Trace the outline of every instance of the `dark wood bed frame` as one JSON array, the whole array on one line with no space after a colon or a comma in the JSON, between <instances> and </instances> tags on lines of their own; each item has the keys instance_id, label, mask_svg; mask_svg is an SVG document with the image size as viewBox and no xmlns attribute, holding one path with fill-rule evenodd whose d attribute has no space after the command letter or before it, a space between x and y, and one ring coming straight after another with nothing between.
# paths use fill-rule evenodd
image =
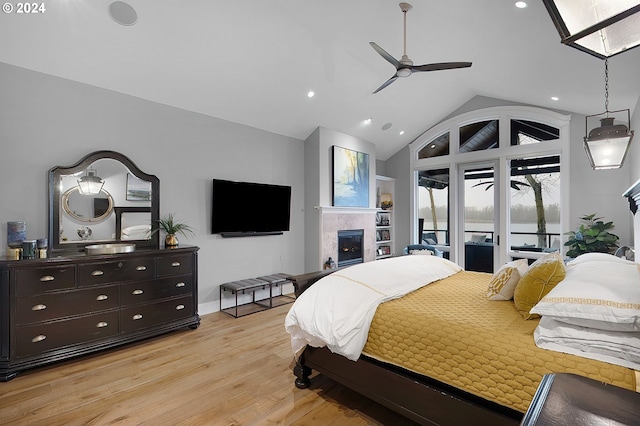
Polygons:
<instances>
[{"instance_id":1,"label":"dark wood bed frame","mask_svg":"<svg viewBox=\"0 0 640 426\"><path fill-rule=\"evenodd\" d=\"M355 362L331 352L326 348L314 348L308 346L294 367L293 372L296 377L295 386L302 389L309 387L311 371L314 370L343 385L383 405L416 422L426 425L452 425L470 424L498 426L505 425L518 425L523 417L524 413L505 407L452 387L436 380L371 358L363 355ZM289 277L294 286L297 297L322 277L337 270L333 269L319 272Z\"/></svg>"}]
</instances>

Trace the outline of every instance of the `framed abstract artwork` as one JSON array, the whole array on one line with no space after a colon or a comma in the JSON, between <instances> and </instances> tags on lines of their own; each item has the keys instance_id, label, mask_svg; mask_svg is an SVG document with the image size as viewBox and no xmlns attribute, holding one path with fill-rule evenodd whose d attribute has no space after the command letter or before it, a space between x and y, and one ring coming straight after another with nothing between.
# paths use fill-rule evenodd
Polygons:
<instances>
[{"instance_id":1,"label":"framed abstract artwork","mask_svg":"<svg viewBox=\"0 0 640 426\"><path fill-rule=\"evenodd\" d=\"M364 153L333 145L333 206L348 207L369 207L369 155Z\"/></svg>"}]
</instances>

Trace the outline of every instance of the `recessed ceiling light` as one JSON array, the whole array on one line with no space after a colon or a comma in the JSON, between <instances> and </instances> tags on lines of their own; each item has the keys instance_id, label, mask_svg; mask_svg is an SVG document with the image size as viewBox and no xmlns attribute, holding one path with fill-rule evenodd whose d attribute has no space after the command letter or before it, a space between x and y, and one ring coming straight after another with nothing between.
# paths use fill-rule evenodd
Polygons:
<instances>
[{"instance_id":1,"label":"recessed ceiling light","mask_svg":"<svg viewBox=\"0 0 640 426\"><path fill-rule=\"evenodd\" d=\"M552 95L551 100L555 101L559 101L559 97L555 96L553 96Z\"/></svg>"},{"instance_id":2,"label":"recessed ceiling light","mask_svg":"<svg viewBox=\"0 0 640 426\"><path fill-rule=\"evenodd\" d=\"M384 131L385 131L392 127L392 123L388 122L389 123L384 124L381 129Z\"/></svg>"},{"instance_id":3,"label":"recessed ceiling light","mask_svg":"<svg viewBox=\"0 0 640 426\"><path fill-rule=\"evenodd\" d=\"M433 143L430 147L431 149L435 149L436 147L435 143L434 145Z\"/></svg>"},{"instance_id":4,"label":"recessed ceiling light","mask_svg":"<svg viewBox=\"0 0 640 426\"><path fill-rule=\"evenodd\" d=\"M308 97L310 98L314 97L315 93L314 91L309 91L307 94Z\"/></svg>"},{"instance_id":5,"label":"recessed ceiling light","mask_svg":"<svg viewBox=\"0 0 640 426\"><path fill-rule=\"evenodd\" d=\"M369 118L364 120L364 124L368 124L367 125L371 123L373 121L371 120L373 119Z\"/></svg>"},{"instance_id":6,"label":"recessed ceiling light","mask_svg":"<svg viewBox=\"0 0 640 426\"><path fill-rule=\"evenodd\" d=\"M398 133L401 135L402 135L406 132L403 130Z\"/></svg>"},{"instance_id":7,"label":"recessed ceiling light","mask_svg":"<svg viewBox=\"0 0 640 426\"><path fill-rule=\"evenodd\" d=\"M515 4L516 7L522 9L527 7L527 3L523 1L517 1Z\"/></svg>"}]
</instances>

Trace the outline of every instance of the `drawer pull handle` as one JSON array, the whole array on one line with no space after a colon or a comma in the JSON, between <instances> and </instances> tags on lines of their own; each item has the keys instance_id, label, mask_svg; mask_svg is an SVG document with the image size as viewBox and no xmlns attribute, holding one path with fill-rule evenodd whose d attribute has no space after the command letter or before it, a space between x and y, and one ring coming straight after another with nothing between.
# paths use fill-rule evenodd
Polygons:
<instances>
[{"instance_id":1,"label":"drawer pull handle","mask_svg":"<svg viewBox=\"0 0 640 426\"><path fill-rule=\"evenodd\" d=\"M96 325L97 328L103 328L108 326L108 323L106 322L98 322Z\"/></svg>"},{"instance_id":2,"label":"drawer pull handle","mask_svg":"<svg viewBox=\"0 0 640 426\"><path fill-rule=\"evenodd\" d=\"M48 307L46 305L42 304L39 304L35 305L31 308L33 312L34 311L39 311L44 310Z\"/></svg>"},{"instance_id":3,"label":"drawer pull handle","mask_svg":"<svg viewBox=\"0 0 640 426\"><path fill-rule=\"evenodd\" d=\"M46 339L46 335L38 335L31 339L32 343L37 343L42 341Z\"/></svg>"},{"instance_id":4,"label":"drawer pull handle","mask_svg":"<svg viewBox=\"0 0 640 426\"><path fill-rule=\"evenodd\" d=\"M103 301L108 299L108 295L102 294L100 296L99 294L96 298L97 301Z\"/></svg>"},{"instance_id":5,"label":"drawer pull handle","mask_svg":"<svg viewBox=\"0 0 640 426\"><path fill-rule=\"evenodd\" d=\"M144 293L144 291L140 289L137 289L132 292L133 295L140 295Z\"/></svg>"},{"instance_id":6,"label":"drawer pull handle","mask_svg":"<svg viewBox=\"0 0 640 426\"><path fill-rule=\"evenodd\" d=\"M96 270L90 273L92 274L90 275L95 276L100 276L104 274L104 272L100 270Z\"/></svg>"},{"instance_id":7,"label":"drawer pull handle","mask_svg":"<svg viewBox=\"0 0 640 426\"><path fill-rule=\"evenodd\" d=\"M175 309L177 310L181 310L185 308L185 306L181 304L179 305L177 305Z\"/></svg>"},{"instance_id":8,"label":"drawer pull handle","mask_svg":"<svg viewBox=\"0 0 640 426\"><path fill-rule=\"evenodd\" d=\"M139 320L143 318L143 315L141 314L137 314L133 316L132 319L135 320Z\"/></svg>"},{"instance_id":9,"label":"drawer pull handle","mask_svg":"<svg viewBox=\"0 0 640 426\"><path fill-rule=\"evenodd\" d=\"M185 286L186 284L184 282L180 282L176 284L176 287L180 288Z\"/></svg>"},{"instance_id":10,"label":"drawer pull handle","mask_svg":"<svg viewBox=\"0 0 640 426\"><path fill-rule=\"evenodd\" d=\"M54 276L48 275L46 276L42 276L40 279L41 282L47 282L52 281L56 278Z\"/></svg>"},{"instance_id":11,"label":"drawer pull handle","mask_svg":"<svg viewBox=\"0 0 640 426\"><path fill-rule=\"evenodd\" d=\"M138 271L144 271L148 268L147 267L142 265L143 266L137 266L136 269Z\"/></svg>"},{"instance_id":12,"label":"drawer pull handle","mask_svg":"<svg viewBox=\"0 0 640 426\"><path fill-rule=\"evenodd\" d=\"M176 261L177 262L172 262L171 265L173 267L177 267L181 265L181 263Z\"/></svg>"}]
</instances>

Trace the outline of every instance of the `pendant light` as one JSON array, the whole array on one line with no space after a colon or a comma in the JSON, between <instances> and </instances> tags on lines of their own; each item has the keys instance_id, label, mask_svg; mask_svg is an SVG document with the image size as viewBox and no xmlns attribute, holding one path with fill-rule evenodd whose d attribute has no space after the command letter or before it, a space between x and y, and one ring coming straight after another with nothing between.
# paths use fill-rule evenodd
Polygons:
<instances>
[{"instance_id":1,"label":"pendant light","mask_svg":"<svg viewBox=\"0 0 640 426\"><path fill-rule=\"evenodd\" d=\"M593 170L614 169L622 167L624 161L629 149L634 134L634 130L629 130L630 124L630 109L611 111L608 110L608 59L605 59L605 112L598 114L586 116L585 121L585 128L584 147ZM590 118L592 123L597 119L600 121L600 126L592 128L591 132L589 129Z\"/></svg>"},{"instance_id":2,"label":"pendant light","mask_svg":"<svg viewBox=\"0 0 640 426\"><path fill-rule=\"evenodd\" d=\"M560 35L562 43L588 53L602 59L610 57L640 45L640 5L637 0L619 0L597 1L571 0L542 0Z\"/></svg>"},{"instance_id":3,"label":"pendant light","mask_svg":"<svg viewBox=\"0 0 640 426\"><path fill-rule=\"evenodd\" d=\"M97 176L96 169L88 168L85 175L80 178L77 182L78 184L79 192L84 195L94 195L100 193L104 184L104 180Z\"/></svg>"}]
</instances>

